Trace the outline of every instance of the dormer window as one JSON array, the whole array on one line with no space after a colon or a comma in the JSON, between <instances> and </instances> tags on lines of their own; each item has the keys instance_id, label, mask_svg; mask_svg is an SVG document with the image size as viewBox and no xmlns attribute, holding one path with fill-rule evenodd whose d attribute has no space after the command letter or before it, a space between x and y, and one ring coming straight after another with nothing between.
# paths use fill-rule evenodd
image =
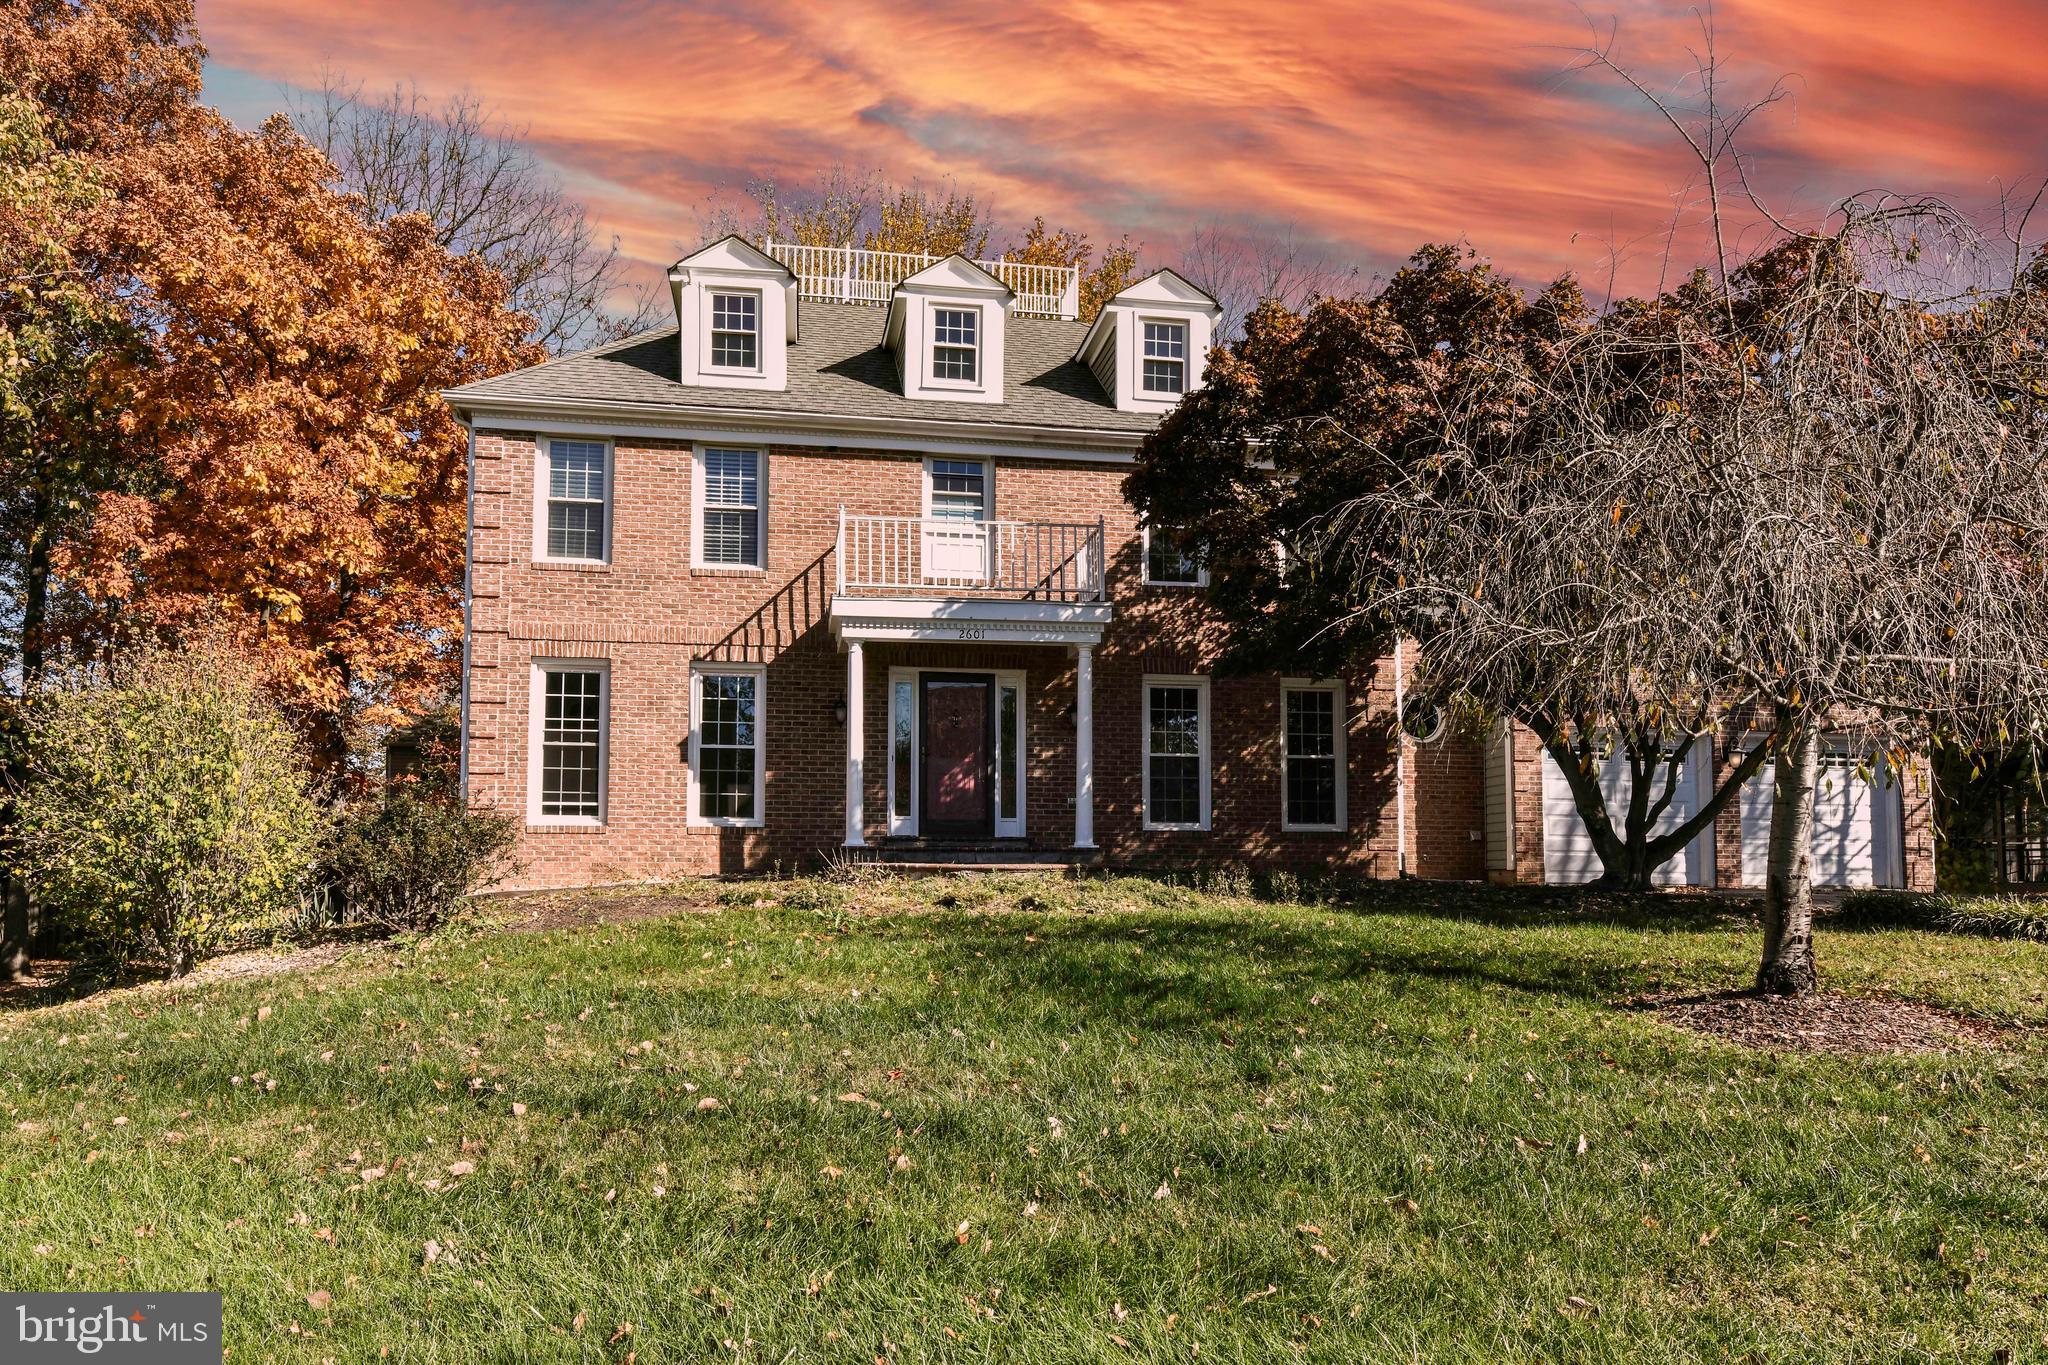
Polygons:
<instances>
[{"instance_id":1,"label":"dormer window","mask_svg":"<svg viewBox=\"0 0 2048 1365\"><path fill-rule=\"evenodd\" d=\"M1146 321L1143 325L1143 347L1142 388L1148 393L1179 395L1186 391L1186 374L1187 327L1185 323Z\"/></svg>"},{"instance_id":2,"label":"dormer window","mask_svg":"<svg viewBox=\"0 0 2048 1365\"><path fill-rule=\"evenodd\" d=\"M975 383L978 375L978 314L974 309L934 308L932 315L933 336L932 375L935 380Z\"/></svg>"},{"instance_id":3,"label":"dormer window","mask_svg":"<svg viewBox=\"0 0 2048 1365\"><path fill-rule=\"evenodd\" d=\"M759 368L759 296L750 292L714 291L709 296L711 307L710 364L718 368L753 371Z\"/></svg>"}]
</instances>

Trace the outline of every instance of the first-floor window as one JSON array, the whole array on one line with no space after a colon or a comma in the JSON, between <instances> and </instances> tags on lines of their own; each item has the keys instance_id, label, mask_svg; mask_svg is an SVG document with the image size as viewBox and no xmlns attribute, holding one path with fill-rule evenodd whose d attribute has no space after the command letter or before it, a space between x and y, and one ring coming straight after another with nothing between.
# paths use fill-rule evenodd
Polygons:
<instances>
[{"instance_id":1,"label":"first-floor window","mask_svg":"<svg viewBox=\"0 0 2048 1365\"><path fill-rule=\"evenodd\" d=\"M1209 823L1208 684L1205 678L1179 679L1147 679L1144 688L1144 737L1145 825L1155 828L1207 829Z\"/></svg>"},{"instance_id":2,"label":"first-floor window","mask_svg":"<svg viewBox=\"0 0 2048 1365\"><path fill-rule=\"evenodd\" d=\"M544 821L595 822L604 818L608 670L600 664L536 664L538 725L536 814Z\"/></svg>"},{"instance_id":3,"label":"first-floor window","mask_svg":"<svg viewBox=\"0 0 2048 1365\"><path fill-rule=\"evenodd\" d=\"M757 668L727 669L707 666L693 672L691 750L693 782L691 819L699 824L760 825L763 794L761 719L763 672Z\"/></svg>"},{"instance_id":4,"label":"first-floor window","mask_svg":"<svg viewBox=\"0 0 2048 1365\"><path fill-rule=\"evenodd\" d=\"M1341 823L1341 761L1342 708L1338 689L1325 687L1288 687L1283 689L1283 749L1284 825L1295 828L1337 828Z\"/></svg>"}]
</instances>

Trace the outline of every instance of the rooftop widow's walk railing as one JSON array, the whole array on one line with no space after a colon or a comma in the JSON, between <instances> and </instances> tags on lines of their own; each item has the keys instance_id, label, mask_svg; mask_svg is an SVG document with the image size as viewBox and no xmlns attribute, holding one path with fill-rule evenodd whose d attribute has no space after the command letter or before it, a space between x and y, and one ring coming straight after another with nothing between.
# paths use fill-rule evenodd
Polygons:
<instances>
[{"instance_id":1,"label":"rooftop widow's walk railing","mask_svg":"<svg viewBox=\"0 0 2048 1365\"><path fill-rule=\"evenodd\" d=\"M1005 597L1034 601L1099 602L1104 600L1104 524L973 520L942 517L849 516L842 508L837 549L838 592L842 596L876 595Z\"/></svg>"},{"instance_id":2,"label":"rooftop widow's walk railing","mask_svg":"<svg viewBox=\"0 0 2048 1365\"><path fill-rule=\"evenodd\" d=\"M834 302L887 304L896 284L943 258L929 255L839 246L817 246L768 241L762 249L797 275L800 296ZM974 262L1013 290L1015 312L1072 320L1079 316L1079 273L1077 267L1044 265L1003 260L985 260Z\"/></svg>"}]
</instances>

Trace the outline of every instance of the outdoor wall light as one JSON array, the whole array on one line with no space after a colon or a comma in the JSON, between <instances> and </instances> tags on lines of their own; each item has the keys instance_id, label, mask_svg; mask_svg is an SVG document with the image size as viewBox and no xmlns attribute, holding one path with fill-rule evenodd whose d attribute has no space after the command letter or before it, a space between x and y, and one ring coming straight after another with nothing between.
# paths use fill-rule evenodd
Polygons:
<instances>
[{"instance_id":1,"label":"outdoor wall light","mask_svg":"<svg viewBox=\"0 0 2048 1365\"><path fill-rule=\"evenodd\" d=\"M846 695L842 693L835 698L833 713L835 722L843 726L848 718L848 705Z\"/></svg>"}]
</instances>

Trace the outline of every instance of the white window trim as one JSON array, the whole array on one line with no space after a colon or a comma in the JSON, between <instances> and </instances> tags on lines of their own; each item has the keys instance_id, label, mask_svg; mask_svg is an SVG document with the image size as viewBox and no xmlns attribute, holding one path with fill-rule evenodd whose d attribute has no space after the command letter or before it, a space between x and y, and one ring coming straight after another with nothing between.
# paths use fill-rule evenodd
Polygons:
<instances>
[{"instance_id":1,"label":"white window trim","mask_svg":"<svg viewBox=\"0 0 2048 1365\"><path fill-rule=\"evenodd\" d=\"M765 365L766 335L765 301L761 289L707 284L704 288L701 302L700 369L704 374L754 376L762 375ZM754 366L721 365L713 362L715 299L716 295L741 295L751 297L754 302L756 353Z\"/></svg>"},{"instance_id":2,"label":"white window trim","mask_svg":"<svg viewBox=\"0 0 2048 1365\"><path fill-rule=\"evenodd\" d=\"M925 302L922 385L934 389L976 393L985 392L988 386L988 317L981 303L944 299L930 299ZM937 310L972 312L975 318L975 379L971 381L937 376L935 371L937 342Z\"/></svg>"},{"instance_id":3,"label":"white window trim","mask_svg":"<svg viewBox=\"0 0 2048 1365\"><path fill-rule=\"evenodd\" d=\"M616 519L615 443L607 438L546 434L536 438L533 485L533 533L532 556L534 562L559 564L608 565L611 561ZM596 558L551 555L547 552L548 506L550 499L552 457L551 444L555 440L599 443L604 447L605 497L603 501L604 536L601 555Z\"/></svg>"},{"instance_id":4,"label":"white window trim","mask_svg":"<svg viewBox=\"0 0 2048 1365\"><path fill-rule=\"evenodd\" d=\"M770 457L766 447L742 442L707 441L694 443L692 457L690 547L691 566L698 569L765 572L769 551ZM704 557L705 525L706 452L709 448L753 452L757 462L757 563L708 562Z\"/></svg>"},{"instance_id":5,"label":"white window trim","mask_svg":"<svg viewBox=\"0 0 2048 1365\"><path fill-rule=\"evenodd\" d=\"M1137 368L1134 377L1137 397L1143 401L1175 405L1191 391L1193 329L1186 318L1176 317L1139 315L1136 319ZM1164 391L1148 389L1144 386L1144 368L1147 360L1144 331L1147 324L1171 326L1180 329L1183 355L1180 359L1182 385L1179 391Z\"/></svg>"},{"instance_id":6,"label":"white window trim","mask_svg":"<svg viewBox=\"0 0 2048 1365\"><path fill-rule=\"evenodd\" d=\"M529 676L529 752L526 819L529 826L599 828L606 824L609 812L609 767L610 705L612 697L611 665L608 659L536 657L531 660ZM599 673L598 816L542 814L543 735L545 718L546 674L552 671L594 672Z\"/></svg>"},{"instance_id":7,"label":"white window trim","mask_svg":"<svg viewBox=\"0 0 2048 1365\"><path fill-rule=\"evenodd\" d=\"M1152 577L1151 556L1151 544L1152 530L1149 525L1141 528L1141 573L1143 586L1186 588L1206 588L1209 583L1209 574L1205 559L1199 563L1195 578L1191 580L1156 579Z\"/></svg>"},{"instance_id":8,"label":"white window trim","mask_svg":"<svg viewBox=\"0 0 2048 1365\"><path fill-rule=\"evenodd\" d=\"M759 664L730 664L707 660L692 661L689 678L686 800L687 804L686 824L697 828L761 828L765 823L765 791L767 723L766 667ZM751 675L755 680L755 721L754 818L704 817L700 812L700 747L702 695L701 680L706 675Z\"/></svg>"},{"instance_id":9,"label":"white window trim","mask_svg":"<svg viewBox=\"0 0 2048 1365\"><path fill-rule=\"evenodd\" d=\"M1141 806L1143 813L1142 827L1149 831L1209 831L1212 825L1211 689L1209 676L1146 674L1141 678L1139 730L1141 750ZM1150 802L1150 772L1152 760L1150 726L1150 692L1155 687L1194 687L1198 694L1199 794L1200 820L1194 824L1157 822L1152 818Z\"/></svg>"},{"instance_id":10,"label":"white window trim","mask_svg":"<svg viewBox=\"0 0 2048 1365\"><path fill-rule=\"evenodd\" d=\"M942 460L949 463L980 464L984 472L982 522L995 521L995 461L984 457L940 455L926 455L923 459L922 484L922 516L927 519L934 519L934 464Z\"/></svg>"},{"instance_id":11,"label":"white window trim","mask_svg":"<svg viewBox=\"0 0 2048 1365\"><path fill-rule=\"evenodd\" d=\"M1348 783L1347 733L1348 721L1345 685L1340 681L1284 677L1281 681L1279 727L1280 749L1280 800L1282 829L1286 832L1341 832L1348 829L1347 789ZM1287 695L1293 692L1323 692L1333 696L1333 748L1336 780L1334 824L1306 824L1289 821L1287 809Z\"/></svg>"},{"instance_id":12,"label":"white window trim","mask_svg":"<svg viewBox=\"0 0 2048 1365\"><path fill-rule=\"evenodd\" d=\"M955 668L933 669L896 666L888 669L887 708L887 817L889 834L896 837L916 837L921 829L922 784L920 780L922 734L915 718L922 688L922 675L927 672L955 673L979 671ZM991 670L996 690L995 721L1000 725L1000 697L1003 686L1015 687L1018 695L1016 730L1013 740L1021 769L1017 813L1013 820L1003 820L997 802L993 838L1026 838L1029 792L1029 694L1025 670ZM895 691L901 682L911 683L913 714L909 760L911 768L910 811L906 817L893 810L898 768L894 731ZM1005 776L997 773L998 782Z\"/></svg>"}]
</instances>

